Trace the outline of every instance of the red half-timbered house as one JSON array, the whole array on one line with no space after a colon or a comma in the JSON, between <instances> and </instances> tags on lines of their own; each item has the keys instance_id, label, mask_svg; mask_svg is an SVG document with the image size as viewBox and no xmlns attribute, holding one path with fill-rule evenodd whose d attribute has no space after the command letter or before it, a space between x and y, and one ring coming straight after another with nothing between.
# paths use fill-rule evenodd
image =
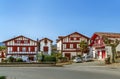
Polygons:
<instances>
[{"instance_id":1,"label":"red half-timbered house","mask_svg":"<svg viewBox=\"0 0 120 79\"><path fill-rule=\"evenodd\" d=\"M113 33L101 32L97 32L95 33L94 33L90 40L90 53L93 57L94 58L98 59L99 60L105 60L103 59L107 58L108 55L112 55L111 47L106 45L104 42L103 36L104 37L106 37L112 41L113 41L117 40L115 39L120 40L120 33ZM116 48L117 51L120 51L120 46L119 44Z\"/></svg>"},{"instance_id":2,"label":"red half-timbered house","mask_svg":"<svg viewBox=\"0 0 120 79\"><path fill-rule=\"evenodd\" d=\"M29 60L34 61L36 56L37 50L37 41L31 39L21 35L21 36L16 37L5 41L3 42L7 48L7 55L6 53L7 57L11 56L16 57L14 58L20 57L25 61Z\"/></svg>"},{"instance_id":3,"label":"red half-timbered house","mask_svg":"<svg viewBox=\"0 0 120 79\"><path fill-rule=\"evenodd\" d=\"M89 41L89 38L88 37L77 32L75 32L66 36L59 36L57 40L57 50L62 53L62 54L64 57L68 57L70 59L73 57L71 56L76 56L80 54L81 53L79 45L82 40L83 42L83 40L87 42Z\"/></svg>"}]
</instances>

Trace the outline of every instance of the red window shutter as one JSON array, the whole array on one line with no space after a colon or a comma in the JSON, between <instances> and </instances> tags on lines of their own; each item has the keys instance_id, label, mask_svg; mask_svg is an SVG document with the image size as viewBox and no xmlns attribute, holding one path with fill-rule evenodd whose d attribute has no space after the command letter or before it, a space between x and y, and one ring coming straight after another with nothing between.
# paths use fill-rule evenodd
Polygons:
<instances>
[{"instance_id":1,"label":"red window shutter","mask_svg":"<svg viewBox=\"0 0 120 79\"><path fill-rule=\"evenodd\" d=\"M23 44L24 42L22 39L21 43Z\"/></svg>"},{"instance_id":2,"label":"red window shutter","mask_svg":"<svg viewBox=\"0 0 120 79\"><path fill-rule=\"evenodd\" d=\"M35 51L35 47L31 47L31 52L34 52Z\"/></svg>"},{"instance_id":3,"label":"red window shutter","mask_svg":"<svg viewBox=\"0 0 120 79\"><path fill-rule=\"evenodd\" d=\"M48 52L46 51L48 51L48 47L46 45L44 48L44 51Z\"/></svg>"},{"instance_id":4,"label":"red window shutter","mask_svg":"<svg viewBox=\"0 0 120 79\"><path fill-rule=\"evenodd\" d=\"M28 43L30 43L30 40L28 40Z\"/></svg>"},{"instance_id":5,"label":"red window shutter","mask_svg":"<svg viewBox=\"0 0 120 79\"><path fill-rule=\"evenodd\" d=\"M72 37L69 39L74 40L74 38Z\"/></svg>"},{"instance_id":6,"label":"red window shutter","mask_svg":"<svg viewBox=\"0 0 120 79\"><path fill-rule=\"evenodd\" d=\"M100 51L98 51L98 56L100 56Z\"/></svg>"},{"instance_id":7,"label":"red window shutter","mask_svg":"<svg viewBox=\"0 0 120 79\"><path fill-rule=\"evenodd\" d=\"M22 47L20 47L20 52L22 52Z\"/></svg>"},{"instance_id":8,"label":"red window shutter","mask_svg":"<svg viewBox=\"0 0 120 79\"><path fill-rule=\"evenodd\" d=\"M17 52L17 47L15 45L13 48L13 52Z\"/></svg>"},{"instance_id":9,"label":"red window shutter","mask_svg":"<svg viewBox=\"0 0 120 79\"><path fill-rule=\"evenodd\" d=\"M73 44L73 48L77 48L77 44Z\"/></svg>"},{"instance_id":10,"label":"red window shutter","mask_svg":"<svg viewBox=\"0 0 120 79\"><path fill-rule=\"evenodd\" d=\"M28 47L26 47L26 52L28 52Z\"/></svg>"},{"instance_id":11,"label":"red window shutter","mask_svg":"<svg viewBox=\"0 0 120 79\"><path fill-rule=\"evenodd\" d=\"M17 43L17 40L14 40L15 43Z\"/></svg>"},{"instance_id":12,"label":"red window shutter","mask_svg":"<svg viewBox=\"0 0 120 79\"><path fill-rule=\"evenodd\" d=\"M66 48L70 48L70 44L66 44Z\"/></svg>"},{"instance_id":13,"label":"red window shutter","mask_svg":"<svg viewBox=\"0 0 120 79\"><path fill-rule=\"evenodd\" d=\"M5 57L4 52L1 53L1 54L2 59L3 58Z\"/></svg>"},{"instance_id":14,"label":"red window shutter","mask_svg":"<svg viewBox=\"0 0 120 79\"><path fill-rule=\"evenodd\" d=\"M78 38L77 36L76 40L80 40L79 36Z\"/></svg>"}]
</instances>

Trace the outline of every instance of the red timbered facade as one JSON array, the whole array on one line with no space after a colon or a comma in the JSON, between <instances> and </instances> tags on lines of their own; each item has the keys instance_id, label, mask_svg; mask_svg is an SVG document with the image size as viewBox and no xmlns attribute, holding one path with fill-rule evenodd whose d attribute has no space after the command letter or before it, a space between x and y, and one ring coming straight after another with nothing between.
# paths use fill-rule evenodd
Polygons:
<instances>
[{"instance_id":1,"label":"red timbered facade","mask_svg":"<svg viewBox=\"0 0 120 79\"><path fill-rule=\"evenodd\" d=\"M111 47L106 45L104 42L103 36L104 37L105 36L106 37L112 41L115 41L116 39L120 40L120 33L113 33L101 32L97 32L95 33L94 33L90 40L90 53L93 57L94 58L101 60L105 60L103 59L107 58L108 55L112 55L111 51ZM120 51L120 46L118 45L116 49L118 51Z\"/></svg>"},{"instance_id":2,"label":"red timbered facade","mask_svg":"<svg viewBox=\"0 0 120 79\"><path fill-rule=\"evenodd\" d=\"M36 56L37 50L37 41L35 41L31 39L21 35L21 36L16 37L3 42L5 43L5 44L7 48L7 57L11 56L16 57L20 57L24 60L26 61L29 60L34 61Z\"/></svg>"},{"instance_id":3,"label":"red timbered facade","mask_svg":"<svg viewBox=\"0 0 120 79\"><path fill-rule=\"evenodd\" d=\"M57 50L62 53L62 54L64 57L68 57L70 59L73 57L71 56L76 56L80 54L81 53L80 50L79 44L81 40L82 42L83 40L87 42L89 41L89 38L88 37L81 34L77 32L75 32L66 36L59 36L57 40Z\"/></svg>"}]
</instances>

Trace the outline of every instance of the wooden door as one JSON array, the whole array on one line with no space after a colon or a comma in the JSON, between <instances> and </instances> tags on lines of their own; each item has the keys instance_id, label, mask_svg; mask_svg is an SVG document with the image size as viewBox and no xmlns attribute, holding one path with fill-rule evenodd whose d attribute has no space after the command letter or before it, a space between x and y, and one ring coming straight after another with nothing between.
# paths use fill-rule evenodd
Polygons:
<instances>
[{"instance_id":1,"label":"wooden door","mask_svg":"<svg viewBox=\"0 0 120 79\"><path fill-rule=\"evenodd\" d=\"M102 52L102 59L105 59L106 54L104 50Z\"/></svg>"},{"instance_id":2,"label":"wooden door","mask_svg":"<svg viewBox=\"0 0 120 79\"><path fill-rule=\"evenodd\" d=\"M70 61L71 57L71 54L69 53L65 53L65 57L67 57Z\"/></svg>"}]
</instances>

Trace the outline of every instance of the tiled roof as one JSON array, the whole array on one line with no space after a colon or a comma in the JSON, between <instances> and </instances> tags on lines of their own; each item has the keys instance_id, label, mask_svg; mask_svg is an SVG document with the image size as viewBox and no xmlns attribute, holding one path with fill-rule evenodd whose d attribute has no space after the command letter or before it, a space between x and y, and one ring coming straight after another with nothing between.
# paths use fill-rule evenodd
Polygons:
<instances>
[{"instance_id":1,"label":"tiled roof","mask_svg":"<svg viewBox=\"0 0 120 79\"><path fill-rule=\"evenodd\" d=\"M56 41L58 42L62 39L71 35L76 34L80 35L81 36L87 38L85 39L90 39L90 38L84 35L77 32L74 32L70 34L65 36L58 36L58 39Z\"/></svg>"},{"instance_id":2,"label":"tiled roof","mask_svg":"<svg viewBox=\"0 0 120 79\"><path fill-rule=\"evenodd\" d=\"M44 38L38 41L47 40L48 40L52 42L54 42L52 40L47 38Z\"/></svg>"},{"instance_id":3,"label":"tiled roof","mask_svg":"<svg viewBox=\"0 0 120 79\"><path fill-rule=\"evenodd\" d=\"M106 32L95 32L96 35L109 37L112 38L120 38L120 33L116 33Z\"/></svg>"},{"instance_id":4,"label":"tiled roof","mask_svg":"<svg viewBox=\"0 0 120 79\"><path fill-rule=\"evenodd\" d=\"M7 41L3 41L3 43L8 42L15 39L22 37L26 38L27 39L31 40L35 42L38 42L30 38L26 37L22 35L19 36L6 40Z\"/></svg>"}]
</instances>

